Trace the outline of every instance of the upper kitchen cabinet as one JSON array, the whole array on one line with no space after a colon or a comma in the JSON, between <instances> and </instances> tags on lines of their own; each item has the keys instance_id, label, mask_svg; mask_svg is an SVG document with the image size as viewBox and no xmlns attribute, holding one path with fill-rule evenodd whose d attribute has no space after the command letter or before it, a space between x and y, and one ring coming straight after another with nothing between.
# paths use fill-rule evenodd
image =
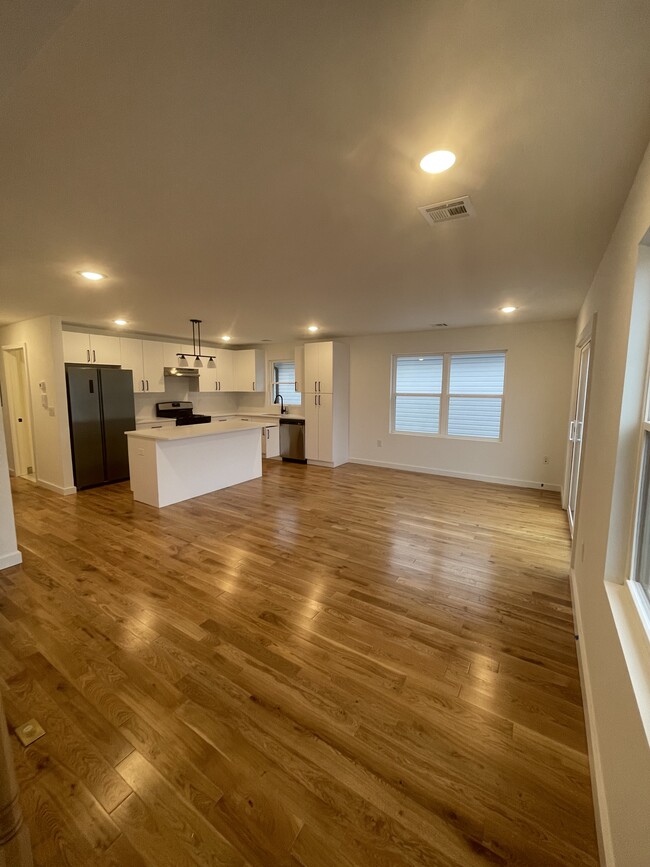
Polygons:
<instances>
[{"instance_id":1,"label":"upper kitchen cabinet","mask_svg":"<svg viewBox=\"0 0 650 867\"><path fill-rule=\"evenodd\" d=\"M67 331L63 331L64 362L68 363L114 365L120 366L121 362L120 347L120 338L111 336Z\"/></svg>"},{"instance_id":2,"label":"upper kitchen cabinet","mask_svg":"<svg viewBox=\"0 0 650 867\"><path fill-rule=\"evenodd\" d=\"M304 345L304 393L332 393L333 389L334 349L334 342L328 341L326 342L309 343Z\"/></svg>"},{"instance_id":3,"label":"upper kitchen cabinet","mask_svg":"<svg viewBox=\"0 0 650 867\"><path fill-rule=\"evenodd\" d=\"M294 350L295 391L299 393L303 393L306 391L305 382L305 354L303 345L299 345Z\"/></svg>"},{"instance_id":4,"label":"upper kitchen cabinet","mask_svg":"<svg viewBox=\"0 0 650 867\"><path fill-rule=\"evenodd\" d=\"M234 392L257 392L265 390L265 354L263 350L238 350L233 352L234 358Z\"/></svg>"},{"instance_id":5,"label":"upper kitchen cabinet","mask_svg":"<svg viewBox=\"0 0 650 867\"><path fill-rule=\"evenodd\" d=\"M150 392L162 393L165 389L164 378L164 353L163 344L158 342L128 338L120 338L121 367L132 371L133 381L133 389L135 393Z\"/></svg>"},{"instance_id":6,"label":"upper kitchen cabinet","mask_svg":"<svg viewBox=\"0 0 650 867\"><path fill-rule=\"evenodd\" d=\"M180 360L177 354L181 352L181 345L178 343L168 343L166 342L162 344L163 348L164 367L175 367L179 365Z\"/></svg>"},{"instance_id":7,"label":"upper kitchen cabinet","mask_svg":"<svg viewBox=\"0 0 650 867\"><path fill-rule=\"evenodd\" d=\"M203 365L200 369L199 384L199 391L204 392L234 392L234 364L233 357L236 353L230 350L210 347L202 347L202 354L213 356L213 362L206 358L201 359Z\"/></svg>"}]
</instances>

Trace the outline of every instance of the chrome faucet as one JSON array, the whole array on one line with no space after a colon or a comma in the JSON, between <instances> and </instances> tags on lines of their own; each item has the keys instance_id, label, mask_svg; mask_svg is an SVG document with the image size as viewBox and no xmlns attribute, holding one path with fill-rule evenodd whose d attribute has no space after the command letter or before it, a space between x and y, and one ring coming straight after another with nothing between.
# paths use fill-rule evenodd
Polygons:
<instances>
[{"instance_id":1,"label":"chrome faucet","mask_svg":"<svg viewBox=\"0 0 650 867\"><path fill-rule=\"evenodd\" d=\"M281 394L278 393L275 398L274 400L274 404L277 404L279 400L280 401L281 407L281 414L284 414L288 412L288 411L284 406L283 398Z\"/></svg>"}]
</instances>

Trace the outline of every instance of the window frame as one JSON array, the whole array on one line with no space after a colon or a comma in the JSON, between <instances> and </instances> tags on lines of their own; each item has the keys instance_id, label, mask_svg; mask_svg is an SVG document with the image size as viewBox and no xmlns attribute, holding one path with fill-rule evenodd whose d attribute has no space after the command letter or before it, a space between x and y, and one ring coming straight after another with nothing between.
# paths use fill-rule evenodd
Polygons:
<instances>
[{"instance_id":1,"label":"window frame","mask_svg":"<svg viewBox=\"0 0 650 867\"><path fill-rule=\"evenodd\" d=\"M389 432L393 435L436 438L470 442L499 443L503 441L503 433L508 375L508 366L507 361L508 349L484 349L482 350L435 352L407 352L393 353L391 357L390 421ZM427 393L413 396L440 397L439 431L435 433L395 430L396 402L397 359L404 357L418 357L442 357L443 363L441 393ZM504 354L504 381L502 394L450 394L451 356L487 355L494 353ZM500 424L498 437L465 436L448 433L449 403L451 397L466 398L497 398L501 400Z\"/></svg>"},{"instance_id":2,"label":"window frame","mask_svg":"<svg viewBox=\"0 0 650 867\"><path fill-rule=\"evenodd\" d=\"M646 516L646 505L644 498L650 486L650 356L646 368L644 391L635 472L634 502L627 572L627 585L642 625L645 631L647 641L650 646L650 589L646 590L636 574L640 558L640 540L645 520L650 520L650 515Z\"/></svg>"},{"instance_id":3,"label":"window frame","mask_svg":"<svg viewBox=\"0 0 650 867\"><path fill-rule=\"evenodd\" d=\"M270 370L269 374L270 394L271 403L275 403L277 388L280 383L275 378L275 366L278 364L292 364L294 368L294 393L300 396L300 402L285 402L285 406L302 407L302 393L295 390L295 386L298 382L295 378L296 373L295 364L295 359L291 358L276 358L269 360Z\"/></svg>"}]
</instances>

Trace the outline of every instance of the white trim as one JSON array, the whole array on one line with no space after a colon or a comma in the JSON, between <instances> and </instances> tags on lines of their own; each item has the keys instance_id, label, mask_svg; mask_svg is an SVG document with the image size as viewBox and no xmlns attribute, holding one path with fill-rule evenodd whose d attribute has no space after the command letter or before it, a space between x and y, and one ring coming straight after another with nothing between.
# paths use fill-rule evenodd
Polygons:
<instances>
[{"instance_id":1,"label":"white trim","mask_svg":"<svg viewBox=\"0 0 650 867\"><path fill-rule=\"evenodd\" d=\"M595 723L596 718L583 629L576 580L575 571L572 567L569 573L578 661L588 746L588 753L592 786L592 794L601 867L615 867L614 850L609 819L598 735Z\"/></svg>"},{"instance_id":2,"label":"white trim","mask_svg":"<svg viewBox=\"0 0 650 867\"><path fill-rule=\"evenodd\" d=\"M22 555L20 551L16 550L16 551L11 553L0 556L0 570L2 570L18 565L22 563Z\"/></svg>"},{"instance_id":3,"label":"white trim","mask_svg":"<svg viewBox=\"0 0 650 867\"><path fill-rule=\"evenodd\" d=\"M77 490L75 486L63 487L46 481L39 478L36 479L37 485L46 489L62 495L69 495L77 493Z\"/></svg>"},{"instance_id":4,"label":"white trim","mask_svg":"<svg viewBox=\"0 0 650 867\"><path fill-rule=\"evenodd\" d=\"M350 457L348 462L352 463L387 468L411 472L415 472L447 477L459 478L494 484L535 489L541 489L560 492L561 486L526 480L514 479L478 474L471 474L435 468L379 461L368 460Z\"/></svg>"}]
</instances>

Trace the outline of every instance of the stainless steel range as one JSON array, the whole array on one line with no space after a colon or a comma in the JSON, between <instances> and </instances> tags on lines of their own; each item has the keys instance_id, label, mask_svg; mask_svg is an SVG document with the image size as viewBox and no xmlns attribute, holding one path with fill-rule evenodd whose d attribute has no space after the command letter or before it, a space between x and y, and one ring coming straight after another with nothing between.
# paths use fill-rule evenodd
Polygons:
<instances>
[{"instance_id":1,"label":"stainless steel range","mask_svg":"<svg viewBox=\"0 0 650 867\"><path fill-rule=\"evenodd\" d=\"M176 419L176 426L207 423L211 423L211 416L193 413L193 405L191 401L171 401L167 402L161 402L156 404L156 413L157 417Z\"/></svg>"}]
</instances>

